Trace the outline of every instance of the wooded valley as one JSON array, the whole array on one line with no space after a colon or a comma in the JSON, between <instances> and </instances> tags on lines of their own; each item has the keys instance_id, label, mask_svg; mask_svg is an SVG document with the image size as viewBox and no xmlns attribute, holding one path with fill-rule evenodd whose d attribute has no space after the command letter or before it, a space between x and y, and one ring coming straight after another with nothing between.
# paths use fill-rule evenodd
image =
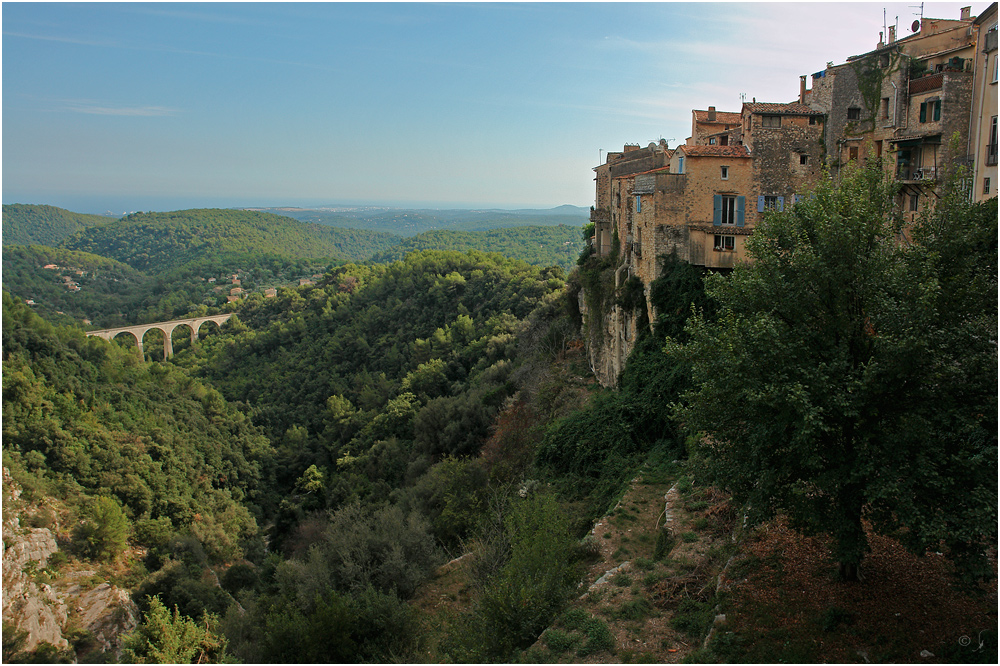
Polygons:
<instances>
[{"instance_id":1,"label":"wooded valley","mask_svg":"<svg viewBox=\"0 0 1000 666\"><path fill-rule=\"evenodd\" d=\"M919 661L921 648L946 661L996 662L997 414L997 199L973 206L954 191L912 230L913 245L898 244L899 220L881 173L861 169L759 224L749 244L754 263L714 275L669 256L648 288L629 280L614 288L614 258L590 254L584 229L560 226L428 232L406 238L365 230L322 227L258 211L139 213L100 225L49 210L4 207L3 432L5 575L3 661L164 663L821 661ZM23 594L75 594L107 584L128 594L107 632L81 611L68 611L56 640L38 641L9 595L6 553L35 530L49 530L58 550L16 572ZM173 358L84 335L86 328L233 311L221 329L175 343ZM615 386L602 388L592 377L586 345L602 342L601 316L612 307L652 315ZM66 221L32 237L24 229L41 213ZM924 572L893 593L906 569ZM235 279L251 296L229 300ZM65 287L70 268L79 292Z\"/></svg>"}]
</instances>

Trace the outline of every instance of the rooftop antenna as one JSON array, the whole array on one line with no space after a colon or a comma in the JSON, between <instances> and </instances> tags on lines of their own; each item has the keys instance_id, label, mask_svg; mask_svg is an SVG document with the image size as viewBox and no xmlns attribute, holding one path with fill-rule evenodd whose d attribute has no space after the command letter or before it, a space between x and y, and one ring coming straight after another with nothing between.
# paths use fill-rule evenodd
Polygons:
<instances>
[{"instance_id":1,"label":"rooftop antenna","mask_svg":"<svg viewBox=\"0 0 1000 666\"><path fill-rule=\"evenodd\" d=\"M918 6L910 6L910 8L919 9L919 13L914 11L914 15L918 15L921 26L922 24L923 15L924 9L924 4L923 2ZM914 29L913 32L917 32Z\"/></svg>"}]
</instances>

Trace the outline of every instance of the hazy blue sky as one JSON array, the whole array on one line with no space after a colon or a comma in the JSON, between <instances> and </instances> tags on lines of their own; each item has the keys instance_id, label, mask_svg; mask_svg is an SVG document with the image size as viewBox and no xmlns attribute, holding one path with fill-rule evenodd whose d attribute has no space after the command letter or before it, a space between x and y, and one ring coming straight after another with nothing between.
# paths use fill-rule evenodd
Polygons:
<instances>
[{"instance_id":1,"label":"hazy blue sky","mask_svg":"<svg viewBox=\"0 0 1000 666\"><path fill-rule=\"evenodd\" d=\"M890 26L898 20L900 38L907 35L919 3L515 3L481 4L368 3L68 4L4 2L2 8L3 202L49 203L84 212L176 209L181 207L380 202L403 205L520 207L593 204L593 168L606 151L666 138L673 147L690 135L691 108L739 111L742 98L785 103L797 97L800 77L876 47L885 9ZM957 19L962 3L925 3L925 16ZM975 15L989 4L971 3Z\"/></svg>"}]
</instances>

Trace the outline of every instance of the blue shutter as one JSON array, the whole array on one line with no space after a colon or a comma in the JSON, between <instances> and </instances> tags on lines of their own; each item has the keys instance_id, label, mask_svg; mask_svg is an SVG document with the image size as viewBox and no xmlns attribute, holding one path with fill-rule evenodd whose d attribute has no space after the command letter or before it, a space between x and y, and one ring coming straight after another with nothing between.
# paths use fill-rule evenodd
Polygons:
<instances>
[{"instance_id":1,"label":"blue shutter","mask_svg":"<svg viewBox=\"0 0 1000 666\"><path fill-rule=\"evenodd\" d=\"M777 198L777 209L780 213L781 212L783 211L784 201L784 197L780 196L778 197Z\"/></svg>"},{"instance_id":2,"label":"blue shutter","mask_svg":"<svg viewBox=\"0 0 1000 666\"><path fill-rule=\"evenodd\" d=\"M923 123L926 122L927 116L927 106L926 102L920 104L919 115L919 122Z\"/></svg>"},{"instance_id":3,"label":"blue shutter","mask_svg":"<svg viewBox=\"0 0 1000 666\"><path fill-rule=\"evenodd\" d=\"M713 226L721 226L722 218L722 195L716 194L713 198L714 211L713 214Z\"/></svg>"},{"instance_id":4,"label":"blue shutter","mask_svg":"<svg viewBox=\"0 0 1000 666\"><path fill-rule=\"evenodd\" d=\"M745 196L737 196L737 208L736 215L737 219L736 222L738 227L744 227L745 209Z\"/></svg>"},{"instance_id":5,"label":"blue shutter","mask_svg":"<svg viewBox=\"0 0 1000 666\"><path fill-rule=\"evenodd\" d=\"M757 212L763 212L765 209L765 196L758 196L757 201Z\"/></svg>"},{"instance_id":6,"label":"blue shutter","mask_svg":"<svg viewBox=\"0 0 1000 666\"><path fill-rule=\"evenodd\" d=\"M684 157L679 157L678 160L678 174L683 174L684 172Z\"/></svg>"}]
</instances>

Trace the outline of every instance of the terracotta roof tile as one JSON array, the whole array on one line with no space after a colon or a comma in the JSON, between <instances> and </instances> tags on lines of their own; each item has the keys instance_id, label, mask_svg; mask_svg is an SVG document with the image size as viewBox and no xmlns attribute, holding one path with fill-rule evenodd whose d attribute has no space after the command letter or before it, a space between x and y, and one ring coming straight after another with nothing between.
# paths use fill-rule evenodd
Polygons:
<instances>
[{"instance_id":1,"label":"terracotta roof tile","mask_svg":"<svg viewBox=\"0 0 1000 666\"><path fill-rule=\"evenodd\" d=\"M739 124L741 121L741 113L737 112L732 112L716 111L716 120L712 121L708 119L708 110L694 110L695 117L698 123L707 123L711 122L723 124Z\"/></svg>"},{"instance_id":2,"label":"terracotta roof tile","mask_svg":"<svg viewBox=\"0 0 1000 666\"><path fill-rule=\"evenodd\" d=\"M752 113L779 114L810 115L821 115L821 112L814 110L807 105L798 102L786 103L765 103L744 103L744 108L748 110Z\"/></svg>"},{"instance_id":3,"label":"terracotta roof tile","mask_svg":"<svg viewBox=\"0 0 1000 666\"><path fill-rule=\"evenodd\" d=\"M684 154L688 156L704 156L725 157L748 158L751 156L744 145L729 145L725 146L717 145L683 145L678 147L678 150L683 150Z\"/></svg>"}]
</instances>

